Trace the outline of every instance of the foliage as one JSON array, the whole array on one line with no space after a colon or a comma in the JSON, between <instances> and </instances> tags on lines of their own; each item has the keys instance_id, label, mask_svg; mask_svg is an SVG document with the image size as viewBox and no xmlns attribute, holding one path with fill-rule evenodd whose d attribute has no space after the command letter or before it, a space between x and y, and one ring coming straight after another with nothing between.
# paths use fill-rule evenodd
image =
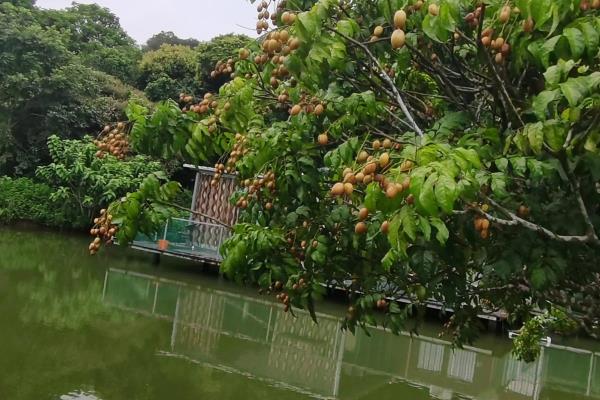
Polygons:
<instances>
[{"instance_id":1,"label":"foliage","mask_svg":"<svg viewBox=\"0 0 600 400\"><path fill-rule=\"evenodd\" d=\"M143 46L143 51L154 51L158 50L161 46L165 44L172 45L181 45L186 46L191 48L195 48L199 44L199 40L188 38L190 39L183 39L178 37L171 31L161 31L160 33L156 34L149 39L147 41L144 47Z\"/></svg>"},{"instance_id":2,"label":"foliage","mask_svg":"<svg viewBox=\"0 0 600 400\"><path fill-rule=\"evenodd\" d=\"M598 63L600 18L594 5L576 0L485 1L451 0L428 1L384 0L365 2L290 0L278 3L273 31L235 57L235 79L182 114L172 110L160 116L160 126L196 125L203 134L193 138L195 147L186 148L191 129L164 129L160 140L140 125L139 136L155 142L141 151L163 144L162 153L200 164L220 137L231 138L228 168L235 167L243 184L232 200L243 209L233 236L223 247L225 272L238 281L283 290L285 306L305 307L314 313L312 301L323 285L342 287L351 293L344 327L350 329L375 323L376 308L385 314L383 324L398 333L409 316L420 315L429 300L435 300L454 310L444 329L458 346L476 339L479 313L504 311L512 324L531 319L532 313L558 309L592 335L600 335L600 241L597 232L600 228L599 81ZM152 199L138 191L136 201L145 205L144 223L152 221ZM403 310L388 299L404 296L411 303ZM125 219L123 227L132 233L139 227L134 219ZM537 340L529 340L521 353L525 359ZM263 18L257 26L262 30L267 21Z\"/></svg>"},{"instance_id":3,"label":"foliage","mask_svg":"<svg viewBox=\"0 0 600 400\"><path fill-rule=\"evenodd\" d=\"M59 206L49 198L52 190L48 185L35 182L28 178L18 178L0 177L0 223L8 224L21 221L32 221L42 225L57 227L61 227L67 225L67 219L65 215L58 210Z\"/></svg>"},{"instance_id":4,"label":"foliage","mask_svg":"<svg viewBox=\"0 0 600 400\"><path fill-rule=\"evenodd\" d=\"M51 26L67 36L66 45L70 52L80 55L85 65L114 76L125 82L134 83L137 73L137 67L141 54L133 39L127 35L121 26L118 18L107 9L96 4L82 4L74 3L73 6L60 11L48 10L41 15L42 25Z\"/></svg>"},{"instance_id":5,"label":"foliage","mask_svg":"<svg viewBox=\"0 0 600 400\"><path fill-rule=\"evenodd\" d=\"M217 62L225 60L235 55L239 49L246 46L251 42L250 38L244 35L230 34L216 36L209 41L200 43L197 48L197 72L196 77L202 86L204 91L212 92L217 91L223 84L229 80L229 77L212 78L211 74Z\"/></svg>"},{"instance_id":6,"label":"foliage","mask_svg":"<svg viewBox=\"0 0 600 400\"><path fill-rule=\"evenodd\" d=\"M190 93L196 92L198 88L194 78L196 68L195 61L195 51L188 46L164 44L157 50L148 52L144 54L139 66L140 73L139 80L139 85L145 89L146 94L151 100L156 101L179 98L179 94L183 92Z\"/></svg>"},{"instance_id":7,"label":"foliage","mask_svg":"<svg viewBox=\"0 0 600 400\"><path fill-rule=\"evenodd\" d=\"M53 163L38 168L36 174L43 182L51 187L50 200L58 204L62 204L65 211L70 218L71 226L80 228L88 226L91 219L102 207L136 189L147 175L161 170L160 164L142 156L133 157L123 162L112 156L108 155L102 158L96 157L96 147L88 137L81 140L63 140L56 136L51 136L48 140L48 147Z\"/></svg>"},{"instance_id":8,"label":"foliage","mask_svg":"<svg viewBox=\"0 0 600 400\"><path fill-rule=\"evenodd\" d=\"M59 134L64 137L81 137L86 133L99 130L105 121L116 120L122 117L122 111L126 101L136 92L115 78L83 64L80 59L87 57L82 53L78 55L74 51L84 51L82 42L82 49L75 49L71 40L84 40L78 37L71 39L68 32L63 31L74 17L63 21L58 21L61 12L47 12L43 10L15 7L8 3L1 3L0 8L0 174L28 174L33 172L35 166L47 162L46 141L50 134ZM105 42L110 43L103 32L98 33L98 43L91 31L92 26L77 23L82 35L86 32L87 42L89 46ZM65 12L70 16L80 7ZM92 54L96 54L97 48L87 48ZM115 43L122 43L115 39Z\"/></svg>"}]
</instances>

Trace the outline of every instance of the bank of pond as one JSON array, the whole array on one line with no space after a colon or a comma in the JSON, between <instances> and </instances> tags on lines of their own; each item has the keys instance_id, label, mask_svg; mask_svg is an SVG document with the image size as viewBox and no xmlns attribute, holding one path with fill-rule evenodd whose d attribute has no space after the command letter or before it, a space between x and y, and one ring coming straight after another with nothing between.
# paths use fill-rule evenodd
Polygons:
<instances>
[{"instance_id":1,"label":"bank of pond","mask_svg":"<svg viewBox=\"0 0 600 400\"><path fill-rule=\"evenodd\" d=\"M527 364L516 360L510 353L510 341L503 335L485 334L474 346L456 350L449 342L437 338L436 325L426 325L419 336L404 334L397 336L380 329L370 329L369 335L359 330L355 336L340 329L339 304L322 303L317 325L305 312L285 313L280 305L250 289L241 288L211 275L197 274L197 266L174 259L164 260L159 267L153 266L152 256L122 248L114 248L94 258L87 256L85 238L38 231L0 229L0 398L15 399L269 399L333 398L346 399L535 399L560 400L600 398L600 343L575 339L545 347L538 362Z\"/></svg>"}]
</instances>

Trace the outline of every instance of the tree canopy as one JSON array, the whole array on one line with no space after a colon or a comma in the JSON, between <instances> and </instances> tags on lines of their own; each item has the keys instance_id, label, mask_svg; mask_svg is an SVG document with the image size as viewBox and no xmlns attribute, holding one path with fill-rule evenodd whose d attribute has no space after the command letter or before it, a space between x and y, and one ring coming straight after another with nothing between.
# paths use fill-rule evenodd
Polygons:
<instances>
[{"instance_id":1,"label":"tree canopy","mask_svg":"<svg viewBox=\"0 0 600 400\"><path fill-rule=\"evenodd\" d=\"M376 323L375 309L385 313L383 324L395 332L408 327L431 300L454 310L443 332L460 345L476 339L480 313L501 312L513 324L529 320L516 347L523 359L535 359L538 338L547 328L565 332L577 326L592 335L600 335L600 211L599 55L600 2L583 0L528 0L475 2L468 0L381 0L370 2L287 0L272 6L258 1L257 32L265 34L259 44L248 44L228 65L236 77L215 93L188 99L184 111L130 112L132 143L143 143L145 153L177 155L197 164L217 162L216 183L223 172L238 172L242 186L232 199L243 212L223 250L222 272L243 283L258 284L274 292L287 309L302 307L314 314L314 301L328 285L343 288L349 295L345 326L349 329ZM109 208L121 225L118 235L121 242L131 241L138 230L155 230L165 217L164 208L157 215L153 203L163 204L175 194L158 178ZM411 303L402 309L390 298L405 296Z\"/></svg>"},{"instance_id":2,"label":"tree canopy","mask_svg":"<svg viewBox=\"0 0 600 400\"><path fill-rule=\"evenodd\" d=\"M197 40L192 38L184 39L178 37L171 31L161 31L160 33L156 34L149 39L147 41L143 49L145 51L154 51L158 50L161 46L165 44L174 45L178 45L187 46L191 48L195 48L200 42Z\"/></svg>"}]
</instances>

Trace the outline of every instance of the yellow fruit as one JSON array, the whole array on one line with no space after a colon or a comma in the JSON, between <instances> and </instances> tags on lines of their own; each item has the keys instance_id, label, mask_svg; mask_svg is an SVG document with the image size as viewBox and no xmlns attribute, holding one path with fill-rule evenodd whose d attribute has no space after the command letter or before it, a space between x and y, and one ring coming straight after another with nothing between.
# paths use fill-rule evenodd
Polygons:
<instances>
[{"instance_id":1,"label":"yellow fruit","mask_svg":"<svg viewBox=\"0 0 600 400\"><path fill-rule=\"evenodd\" d=\"M353 193L354 187L352 183L346 182L348 183L344 183L344 193L349 196Z\"/></svg>"},{"instance_id":2,"label":"yellow fruit","mask_svg":"<svg viewBox=\"0 0 600 400\"><path fill-rule=\"evenodd\" d=\"M343 183L339 182L335 184L334 185L331 190L331 194L334 196L340 196L344 194L345 188Z\"/></svg>"},{"instance_id":3,"label":"yellow fruit","mask_svg":"<svg viewBox=\"0 0 600 400\"><path fill-rule=\"evenodd\" d=\"M511 10L510 6L506 5L501 9L501 11L499 17L499 21L504 24L505 23L510 19L511 11Z\"/></svg>"},{"instance_id":4,"label":"yellow fruit","mask_svg":"<svg viewBox=\"0 0 600 400\"><path fill-rule=\"evenodd\" d=\"M367 225L363 222L358 222L355 227L355 233L360 235L365 234L368 230L368 229Z\"/></svg>"},{"instance_id":5,"label":"yellow fruit","mask_svg":"<svg viewBox=\"0 0 600 400\"><path fill-rule=\"evenodd\" d=\"M324 111L324 106L322 104L318 104L315 108L314 110L314 114L318 116L322 114Z\"/></svg>"},{"instance_id":6,"label":"yellow fruit","mask_svg":"<svg viewBox=\"0 0 600 400\"><path fill-rule=\"evenodd\" d=\"M484 36L481 38L481 42L483 46L488 47L490 46L492 40L491 39L489 36Z\"/></svg>"},{"instance_id":7,"label":"yellow fruit","mask_svg":"<svg viewBox=\"0 0 600 400\"><path fill-rule=\"evenodd\" d=\"M405 27L407 16L405 11L403 10L398 10L394 15L394 25L396 29L405 29Z\"/></svg>"},{"instance_id":8,"label":"yellow fruit","mask_svg":"<svg viewBox=\"0 0 600 400\"><path fill-rule=\"evenodd\" d=\"M364 150L360 152L357 158L357 161L360 163L364 163L367 159L369 156L369 154L365 151Z\"/></svg>"},{"instance_id":9,"label":"yellow fruit","mask_svg":"<svg viewBox=\"0 0 600 400\"><path fill-rule=\"evenodd\" d=\"M408 160L407 160L403 162L402 163L400 166L400 170L401 172L405 172L410 171L413 167L414 165L412 161Z\"/></svg>"},{"instance_id":10,"label":"yellow fruit","mask_svg":"<svg viewBox=\"0 0 600 400\"><path fill-rule=\"evenodd\" d=\"M488 230L490 226L490 221L486 219L483 219L481 223L481 230Z\"/></svg>"},{"instance_id":11,"label":"yellow fruit","mask_svg":"<svg viewBox=\"0 0 600 400\"><path fill-rule=\"evenodd\" d=\"M391 40L391 44L393 49L398 49L403 47L405 43L405 34L403 30L401 29L397 29L392 33Z\"/></svg>"},{"instance_id":12,"label":"yellow fruit","mask_svg":"<svg viewBox=\"0 0 600 400\"><path fill-rule=\"evenodd\" d=\"M365 175L370 175L376 172L377 168L377 164L373 162L371 162L367 164L364 169L363 172Z\"/></svg>"},{"instance_id":13,"label":"yellow fruit","mask_svg":"<svg viewBox=\"0 0 600 400\"><path fill-rule=\"evenodd\" d=\"M328 144L328 135L326 134L320 134L318 137L318 141L319 145L324 146Z\"/></svg>"},{"instance_id":14,"label":"yellow fruit","mask_svg":"<svg viewBox=\"0 0 600 400\"><path fill-rule=\"evenodd\" d=\"M504 62L504 58L502 54L503 53L497 53L495 56L495 62L498 64L502 64Z\"/></svg>"},{"instance_id":15,"label":"yellow fruit","mask_svg":"<svg viewBox=\"0 0 600 400\"><path fill-rule=\"evenodd\" d=\"M248 49L246 49L244 48L240 50L239 55L240 59L245 60L249 57L250 53Z\"/></svg>"},{"instance_id":16,"label":"yellow fruit","mask_svg":"<svg viewBox=\"0 0 600 400\"><path fill-rule=\"evenodd\" d=\"M366 208L362 208L359 212L358 216L360 221L364 221L368 217L369 213L368 209Z\"/></svg>"},{"instance_id":17,"label":"yellow fruit","mask_svg":"<svg viewBox=\"0 0 600 400\"><path fill-rule=\"evenodd\" d=\"M381 148L381 142L379 140L375 140L373 143L373 149L377 151L378 150Z\"/></svg>"},{"instance_id":18,"label":"yellow fruit","mask_svg":"<svg viewBox=\"0 0 600 400\"><path fill-rule=\"evenodd\" d=\"M296 116L297 115L302 111L302 107L300 105L296 104L297 105L294 105L290 111L290 113L292 116Z\"/></svg>"},{"instance_id":19,"label":"yellow fruit","mask_svg":"<svg viewBox=\"0 0 600 400\"><path fill-rule=\"evenodd\" d=\"M374 36L379 37L383 34L384 30L382 26L376 26L374 29L373 34Z\"/></svg>"},{"instance_id":20,"label":"yellow fruit","mask_svg":"<svg viewBox=\"0 0 600 400\"><path fill-rule=\"evenodd\" d=\"M433 4L433 3L429 5L428 10L429 14L433 16L437 16L439 13L439 7L437 4Z\"/></svg>"},{"instance_id":21,"label":"yellow fruit","mask_svg":"<svg viewBox=\"0 0 600 400\"><path fill-rule=\"evenodd\" d=\"M364 181L365 175L361 172L360 172L355 175L355 179L357 183L362 183Z\"/></svg>"},{"instance_id":22,"label":"yellow fruit","mask_svg":"<svg viewBox=\"0 0 600 400\"><path fill-rule=\"evenodd\" d=\"M386 192L386 196L391 199L395 198L398 194L399 192L398 187L394 184L390 184L387 189Z\"/></svg>"},{"instance_id":23,"label":"yellow fruit","mask_svg":"<svg viewBox=\"0 0 600 400\"><path fill-rule=\"evenodd\" d=\"M392 146L392 142L391 140L386 138L383 142L383 147L386 149L390 149Z\"/></svg>"},{"instance_id":24,"label":"yellow fruit","mask_svg":"<svg viewBox=\"0 0 600 400\"><path fill-rule=\"evenodd\" d=\"M390 161L390 157L388 153L387 152L382 154L381 155L379 159L379 164L382 169L386 168L389 165Z\"/></svg>"}]
</instances>

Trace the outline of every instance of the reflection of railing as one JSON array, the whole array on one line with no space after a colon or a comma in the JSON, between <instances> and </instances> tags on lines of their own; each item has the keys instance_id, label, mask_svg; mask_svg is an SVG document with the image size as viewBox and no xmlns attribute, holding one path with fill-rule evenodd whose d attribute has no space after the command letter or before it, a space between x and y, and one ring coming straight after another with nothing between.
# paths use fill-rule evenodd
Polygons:
<instances>
[{"instance_id":1,"label":"reflection of railing","mask_svg":"<svg viewBox=\"0 0 600 400\"><path fill-rule=\"evenodd\" d=\"M164 344L163 354L185 358L208 366L242 374L315 396L357 398L376 389L384 397L381 391L394 390L390 383L401 381L427 391L430 396L441 399L460 397L480 399L514 399L567 398L571 399L600 398L600 353L552 345L543 349L542 355L536 363L528 364L516 360L510 353L494 354L491 350L471 347L454 350L449 342L426 336L415 337L407 333L397 336L379 329L371 330L371 338L359 332L355 336L341 332L338 319L320 313L318 326L312 322L308 314L299 311L297 319L282 312L279 306L261 299L218 290L191 286L184 283L147 275L111 269L105 277L104 301L121 308L172 321L171 341Z\"/></svg>"},{"instance_id":2,"label":"reflection of railing","mask_svg":"<svg viewBox=\"0 0 600 400\"><path fill-rule=\"evenodd\" d=\"M165 225L161 232L151 236L140 234L134 241L133 246L137 248L191 258L202 258L217 262L222 260L219 252L219 248L230 235L230 229L222 225L179 218L171 218ZM164 241L162 249L160 245L159 241Z\"/></svg>"}]
</instances>

